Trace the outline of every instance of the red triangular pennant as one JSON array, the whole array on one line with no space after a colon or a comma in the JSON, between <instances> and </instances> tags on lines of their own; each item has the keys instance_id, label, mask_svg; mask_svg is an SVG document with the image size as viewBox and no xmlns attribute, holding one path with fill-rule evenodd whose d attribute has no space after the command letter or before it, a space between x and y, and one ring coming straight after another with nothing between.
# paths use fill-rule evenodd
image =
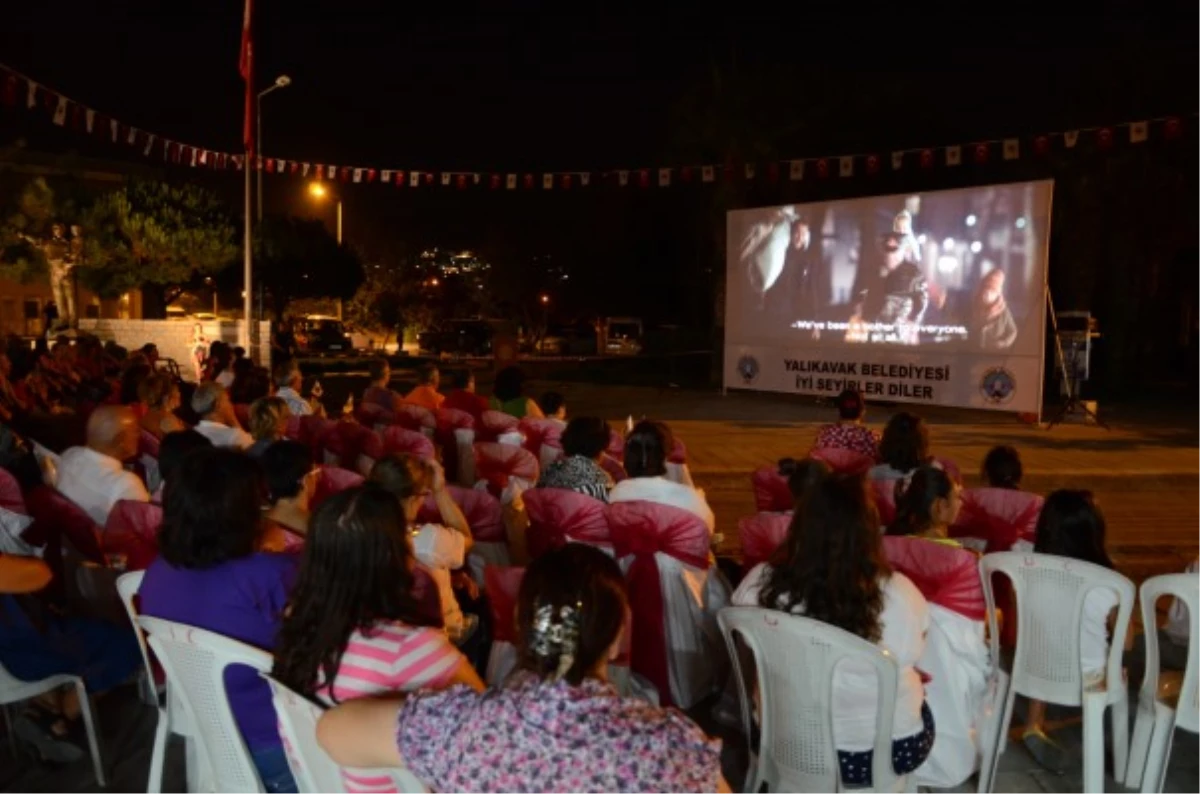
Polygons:
<instances>
[{"instance_id":1,"label":"red triangular pennant","mask_svg":"<svg viewBox=\"0 0 1200 794\"><path fill-rule=\"evenodd\" d=\"M1164 123L1164 137L1168 140L1174 140L1179 138L1182 132L1182 123L1180 119L1175 117L1169 117Z\"/></svg>"},{"instance_id":2,"label":"red triangular pennant","mask_svg":"<svg viewBox=\"0 0 1200 794\"><path fill-rule=\"evenodd\" d=\"M1111 147L1113 142L1113 133L1111 128L1105 127L1098 130L1096 134L1096 142L1099 149L1105 150Z\"/></svg>"},{"instance_id":3,"label":"red triangular pennant","mask_svg":"<svg viewBox=\"0 0 1200 794\"><path fill-rule=\"evenodd\" d=\"M981 165L987 163L989 156L989 146L987 142L976 143L973 149L974 154L973 154L975 163Z\"/></svg>"},{"instance_id":4,"label":"red triangular pennant","mask_svg":"<svg viewBox=\"0 0 1200 794\"><path fill-rule=\"evenodd\" d=\"M501 184L501 178L500 174L496 173L492 173L489 178L489 185L490 189L495 190L500 188Z\"/></svg>"},{"instance_id":5,"label":"red triangular pennant","mask_svg":"<svg viewBox=\"0 0 1200 794\"><path fill-rule=\"evenodd\" d=\"M366 180L369 184L375 182L378 176L378 172L377 169L369 168L366 173Z\"/></svg>"},{"instance_id":6,"label":"red triangular pennant","mask_svg":"<svg viewBox=\"0 0 1200 794\"><path fill-rule=\"evenodd\" d=\"M823 179L829 177L829 164L827 158L821 158L816 161L816 168L817 176Z\"/></svg>"},{"instance_id":7,"label":"red triangular pennant","mask_svg":"<svg viewBox=\"0 0 1200 794\"><path fill-rule=\"evenodd\" d=\"M1036 155L1040 156L1044 156L1048 154L1050 150L1050 140L1048 136L1043 134L1035 136L1033 143L1033 149Z\"/></svg>"},{"instance_id":8,"label":"red triangular pennant","mask_svg":"<svg viewBox=\"0 0 1200 794\"><path fill-rule=\"evenodd\" d=\"M878 155L870 154L865 159L866 172L870 175L874 175L878 173L880 168L880 161Z\"/></svg>"},{"instance_id":9,"label":"red triangular pennant","mask_svg":"<svg viewBox=\"0 0 1200 794\"><path fill-rule=\"evenodd\" d=\"M5 75L2 86L0 89L0 101L6 108L12 108L16 106L18 97L18 78L14 75L10 73Z\"/></svg>"},{"instance_id":10,"label":"red triangular pennant","mask_svg":"<svg viewBox=\"0 0 1200 794\"><path fill-rule=\"evenodd\" d=\"M931 148L921 150L919 158L921 167L926 168L932 167L934 163L934 154Z\"/></svg>"},{"instance_id":11,"label":"red triangular pennant","mask_svg":"<svg viewBox=\"0 0 1200 794\"><path fill-rule=\"evenodd\" d=\"M638 173L638 183L640 188L648 188L650 184L650 175L648 169L641 169Z\"/></svg>"}]
</instances>

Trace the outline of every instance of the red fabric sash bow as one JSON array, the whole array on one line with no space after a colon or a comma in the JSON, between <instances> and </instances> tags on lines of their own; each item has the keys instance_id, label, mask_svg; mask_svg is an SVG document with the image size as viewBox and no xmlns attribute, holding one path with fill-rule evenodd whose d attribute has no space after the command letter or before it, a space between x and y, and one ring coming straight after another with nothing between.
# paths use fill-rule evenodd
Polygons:
<instances>
[{"instance_id":1,"label":"red fabric sash bow","mask_svg":"<svg viewBox=\"0 0 1200 794\"><path fill-rule=\"evenodd\" d=\"M767 561L777 548L784 542L793 517L791 513L763 512L751 517L743 519L739 522L738 528L743 550L743 569L747 572L758 564Z\"/></svg>"},{"instance_id":2,"label":"red fabric sash bow","mask_svg":"<svg viewBox=\"0 0 1200 794\"><path fill-rule=\"evenodd\" d=\"M486 492L450 485L448 490L453 500L463 513L475 540L483 542L505 542L507 538L504 526L501 506L497 498ZM441 523L441 518L434 498L431 494L422 506L417 518L418 523Z\"/></svg>"},{"instance_id":3,"label":"red fabric sash bow","mask_svg":"<svg viewBox=\"0 0 1200 794\"><path fill-rule=\"evenodd\" d=\"M603 544L612 542L604 503L597 499L568 490L545 488L535 488L524 493L523 498L529 521L526 537L530 556L534 558L561 547L571 540L593 544Z\"/></svg>"},{"instance_id":4,"label":"red fabric sash bow","mask_svg":"<svg viewBox=\"0 0 1200 794\"><path fill-rule=\"evenodd\" d=\"M538 480L539 469L537 459L526 449L512 445L495 442L475 443L474 445L477 478L487 481L489 490L497 498L503 491L512 477L519 477L534 483Z\"/></svg>"},{"instance_id":5,"label":"red fabric sash bow","mask_svg":"<svg viewBox=\"0 0 1200 794\"><path fill-rule=\"evenodd\" d=\"M386 428L383 434L383 450L385 454L402 454L430 460L435 458L433 443L422 433L394 425Z\"/></svg>"},{"instance_id":6,"label":"red fabric sash bow","mask_svg":"<svg viewBox=\"0 0 1200 794\"><path fill-rule=\"evenodd\" d=\"M130 571L145 570L158 554L157 534L163 520L163 508L159 505L126 500L116 502L109 515L103 535L103 548L106 553L122 553L126 555L126 569Z\"/></svg>"},{"instance_id":7,"label":"red fabric sash bow","mask_svg":"<svg viewBox=\"0 0 1200 794\"><path fill-rule=\"evenodd\" d=\"M759 512L782 512L791 510L793 506L793 498L787 481L773 467L764 467L755 471L751 477L755 500L756 508Z\"/></svg>"},{"instance_id":8,"label":"red fabric sash bow","mask_svg":"<svg viewBox=\"0 0 1200 794\"><path fill-rule=\"evenodd\" d=\"M489 565L484 568L484 579L493 625L493 641L517 644L516 612L519 590L525 571L524 567L506 567Z\"/></svg>"},{"instance_id":9,"label":"red fabric sash bow","mask_svg":"<svg viewBox=\"0 0 1200 794\"><path fill-rule=\"evenodd\" d=\"M978 570L978 556L971 551L922 538L891 536L885 536L883 540L885 556L894 569L902 573L913 582L929 602L962 615L968 619L982 621L986 619L986 603Z\"/></svg>"},{"instance_id":10,"label":"red fabric sash bow","mask_svg":"<svg viewBox=\"0 0 1200 794\"><path fill-rule=\"evenodd\" d=\"M336 493L362 484L364 479L361 474L354 471L332 466L320 466L317 483L311 503L311 507L313 511L326 499Z\"/></svg>"},{"instance_id":11,"label":"red fabric sash bow","mask_svg":"<svg viewBox=\"0 0 1200 794\"><path fill-rule=\"evenodd\" d=\"M376 460L383 456L383 445L379 437L374 431L353 422L337 422L331 429L327 430L323 438L322 446L337 458L338 465L345 469L356 470L359 456L364 455Z\"/></svg>"}]
</instances>

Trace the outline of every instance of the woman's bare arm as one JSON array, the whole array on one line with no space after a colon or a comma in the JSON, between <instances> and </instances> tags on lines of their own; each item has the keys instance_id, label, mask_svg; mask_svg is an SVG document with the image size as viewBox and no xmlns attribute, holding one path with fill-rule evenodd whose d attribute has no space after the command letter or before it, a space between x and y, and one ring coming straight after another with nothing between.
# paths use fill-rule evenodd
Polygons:
<instances>
[{"instance_id":1,"label":"woman's bare arm","mask_svg":"<svg viewBox=\"0 0 1200 794\"><path fill-rule=\"evenodd\" d=\"M360 698L339 704L322 715L317 726L317 738L320 745L338 765L364 768L397 767L404 766L396 742L396 722L403 698Z\"/></svg>"}]
</instances>

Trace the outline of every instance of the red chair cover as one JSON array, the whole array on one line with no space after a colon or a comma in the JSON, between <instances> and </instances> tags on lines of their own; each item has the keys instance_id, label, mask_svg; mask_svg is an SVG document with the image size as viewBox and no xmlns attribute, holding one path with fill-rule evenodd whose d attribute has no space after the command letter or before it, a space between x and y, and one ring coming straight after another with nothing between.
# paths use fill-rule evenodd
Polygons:
<instances>
[{"instance_id":1,"label":"red chair cover","mask_svg":"<svg viewBox=\"0 0 1200 794\"><path fill-rule=\"evenodd\" d=\"M301 441L302 427L301 417L293 415L289 415L285 437L292 440Z\"/></svg>"},{"instance_id":2,"label":"red chair cover","mask_svg":"<svg viewBox=\"0 0 1200 794\"><path fill-rule=\"evenodd\" d=\"M794 500L786 479L773 467L762 467L754 472L751 477L756 507L759 512L784 512L794 509Z\"/></svg>"},{"instance_id":3,"label":"red chair cover","mask_svg":"<svg viewBox=\"0 0 1200 794\"><path fill-rule=\"evenodd\" d=\"M421 432L409 430L397 425L393 425L386 428L383 433L382 444L382 450L384 454L396 454L411 455L423 459L435 459L435 453L433 443Z\"/></svg>"},{"instance_id":4,"label":"red chair cover","mask_svg":"<svg viewBox=\"0 0 1200 794\"><path fill-rule=\"evenodd\" d=\"M103 535L103 547L106 554L121 553L126 555L126 569L130 571L145 570L158 554L158 542L157 535L163 520L163 509L161 505L127 500L121 500L115 504L107 520Z\"/></svg>"},{"instance_id":5,"label":"red chair cover","mask_svg":"<svg viewBox=\"0 0 1200 794\"><path fill-rule=\"evenodd\" d=\"M516 612L520 587L526 568L487 565L483 569L484 586L487 593L492 619L494 642L506 642L517 645Z\"/></svg>"},{"instance_id":6,"label":"red chair cover","mask_svg":"<svg viewBox=\"0 0 1200 794\"><path fill-rule=\"evenodd\" d=\"M490 492L496 497L500 496L512 477L519 477L527 480L531 483L536 483L539 475L539 465L536 457L526 449L512 445L492 442L474 444L476 471L478 479L486 481Z\"/></svg>"},{"instance_id":7,"label":"red chair cover","mask_svg":"<svg viewBox=\"0 0 1200 794\"><path fill-rule=\"evenodd\" d=\"M159 455L160 441L156 436L143 429L139 429L138 456L147 455L157 460Z\"/></svg>"},{"instance_id":8,"label":"red chair cover","mask_svg":"<svg viewBox=\"0 0 1200 794\"><path fill-rule=\"evenodd\" d=\"M747 572L755 566L768 560L774 552L785 540L793 517L791 513L769 512L761 512L754 516L742 519L738 525L739 536L741 540L743 555L743 570Z\"/></svg>"},{"instance_id":9,"label":"red chair cover","mask_svg":"<svg viewBox=\"0 0 1200 794\"><path fill-rule=\"evenodd\" d=\"M436 419L434 413L421 406L410 404L402 404L397 406L394 422L400 426L410 430L421 432L427 427L430 432L436 428Z\"/></svg>"},{"instance_id":10,"label":"red chair cover","mask_svg":"<svg viewBox=\"0 0 1200 794\"><path fill-rule=\"evenodd\" d=\"M475 539L482 542L506 542L507 536L503 521L502 509L498 499L487 492L449 484L448 489L454 501L463 513ZM432 494L426 499L418 514L417 523L441 523L441 518Z\"/></svg>"},{"instance_id":11,"label":"red chair cover","mask_svg":"<svg viewBox=\"0 0 1200 794\"><path fill-rule=\"evenodd\" d=\"M80 508L53 488L41 484L24 494L29 516L35 520L22 534L22 539L31 545L43 547L43 560L51 570L53 578L46 591L49 598L54 601L65 599L67 592L63 543L64 536L84 558L101 566L106 564L100 542L102 529Z\"/></svg>"},{"instance_id":12,"label":"red chair cover","mask_svg":"<svg viewBox=\"0 0 1200 794\"><path fill-rule=\"evenodd\" d=\"M961 471L957 464L952 460L938 457L933 460L940 466L953 481L960 484L962 483Z\"/></svg>"},{"instance_id":13,"label":"red chair cover","mask_svg":"<svg viewBox=\"0 0 1200 794\"><path fill-rule=\"evenodd\" d=\"M655 553L667 554L690 566L707 570L710 563L710 534L704 521L688 511L655 503L634 501L611 504L608 510L615 556L619 559L633 556L626 573L632 617L632 640L631 669L651 681L658 689L663 706L671 704L664 603Z\"/></svg>"},{"instance_id":14,"label":"red chair cover","mask_svg":"<svg viewBox=\"0 0 1200 794\"><path fill-rule=\"evenodd\" d=\"M375 403L361 403L356 410L356 417L360 423L369 427L373 427L379 424L385 424L389 425L395 423L395 415L384 407Z\"/></svg>"},{"instance_id":15,"label":"red chair cover","mask_svg":"<svg viewBox=\"0 0 1200 794\"><path fill-rule=\"evenodd\" d=\"M518 430L519 420L509 414L493 410L487 410L482 413L480 422L476 426L476 437L478 441L494 442L502 434Z\"/></svg>"},{"instance_id":16,"label":"red chair cover","mask_svg":"<svg viewBox=\"0 0 1200 794\"><path fill-rule=\"evenodd\" d=\"M473 416L467 412L455 409L439 409L435 417L437 425L435 432L435 440L442 450L442 459L445 470L449 473L449 479L455 479L458 471L458 447L455 435L455 429L475 429L475 421Z\"/></svg>"},{"instance_id":17,"label":"red chair cover","mask_svg":"<svg viewBox=\"0 0 1200 794\"><path fill-rule=\"evenodd\" d=\"M8 471L0 468L0 507L14 513L25 515L29 515L25 501L18 482Z\"/></svg>"},{"instance_id":18,"label":"red chair cover","mask_svg":"<svg viewBox=\"0 0 1200 794\"><path fill-rule=\"evenodd\" d=\"M531 558L535 558L547 552L561 547L571 540L595 545L612 543L607 517L606 505L602 501L580 493L563 489L547 488L535 488L525 492L522 496L529 520L526 536L528 551Z\"/></svg>"},{"instance_id":19,"label":"red chair cover","mask_svg":"<svg viewBox=\"0 0 1200 794\"><path fill-rule=\"evenodd\" d=\"M363 476L357 472L334 466L320 466L316 487L311 502L311 509L315 510L324 500L339 492L362 484L364 480Z\"/></svg>"},{"instance_id":20,"label":"red chair cover","mask_svg":"<svg viewBox=\"0 0 1200 794\"><path fill-rule=\"evenodd\" d=\"M986 604L978 567L978 555L966 549L921 538L893 536L884 536L883 541L885 555L892 568L904 574L913 582L929 602L958 613L969 619L983 621L986 617Z\"/></svg>"},{"instance_id":21,"label":"red chair cover","mask_svg":"<svg viewBox=\"0 0 1200 794\"><path fill-rule=\"evenodd\" d=\"M888 526L894 521L896 513L895 496L895 488L898 480L869 480L871 490L874 495L882 526Z\"/></svg>"},{"instance_id":22,"label":"red chair cover","mask_svg":"<svg viewBox=\"0 0 1200 794\"><path fill-rule=\"evenodd\" d=\"M1044 498L1036 494L1009 489L989 488L976 488L963 491L960 513L950 531L950 537L973 537L985 540L987 544L985 553L1009 551L1017 540L1033 541Z\"/></svg>"},{"instance_id":23,"label":"red chair cover","mask_svg":"<svg viewBox=\"0 0 1200 794\"><path fill-rule=\"evenodd\" d=\"M425 618L428 626L440 628L445 627L440 594L436 584L426 569L418 563L413 569L413 584L412 595L417 604L418 612Z\"/></svg>"},{"instance_id":24,"label":"red chair cover","mask_svg":"<svg viewBox=\"0 0 1200 794\"><path fill-rule=\"evenodd\" d=\"M243 429L248 431L250 427L250 417L249 410L250 406L246 404L235 404L234 409L237 420Z\"/></svg>"},{"instance_id":25,"label":"red chair cover","mask_svg":"<svg viewBox=\"0 0 1200 794\"><path fill-rule=\"evenodd\" d=\"M869 456L853 450L838 448L820 448L811 450L809 457L824 462L833 472L856 475L866 473L876 462Z\"/></svg>"},{"instance_id":26,"label":"red chair cover","mask_svg":"<svg viewBox=\"0 0 1200 794\"><path fill-rule=\"evenodd\" d=\"M368 428L354 422L337 422L324 433L321 442L322 448L336 457L338 466L342 468L357 471L359 456L365 456L377 461L384 453L384 446L378 434Z\"/></svg>"},{"instance_id":27,"label":"red chair cover","mask_svg":"<svg viewBox=\"0 0 1200 794\"><path fill-rule=\"evenodd\" d=\"M600 463L601 467L608 473L616 484L629 478L621 462L616 458L612 457L609 453L605 453L601 458Z\"/></svg>"},{"instance_id":28,"label":"red chair cover","mask_svg":"<svg viewBox=\"0 0 1200 794\"><path fill-rule=\"evenodd\" d=\"M618 462L622 462L624 454L624 436L610 427L610 439L609 444L606 450L606 454Z\"/></svg>"},{"instance_id":29,"label":"red chair cover","mask_svg":"<svg viewBox=\"0 0 1200 794\"><path fill-rule=\"evenodd\" d=\"M672 449L668 457L668 462L686 466L687 460L687 452L685 444L679 438L674 437Z\"/></svg>"},{"instance_id":30,"label":"red chair cover","mask_svg":"<svg viewBox=\"0 0 1200 794\"><path fill-rule=\"evenodd\" d=\"M300 417L299 430L296 440L309 446L313 453L314 460L320 460L321 456L319 454L324 442L325 436L336 428L339 422L315 416L310 415Z\"/></svg>"},{"instance_id":31,"label":"red chair cover","mask_svg":"<svg viewBox=\"0 0 1200 794\"><path fill-rule=\"evenodd\" d=\"M526 417L518 422L518 429L525 437L525 448L536 456L540 454L541 448L544 444L561 450L561 443L562 427L555 420Z\"/></svg>"}]
</instances>

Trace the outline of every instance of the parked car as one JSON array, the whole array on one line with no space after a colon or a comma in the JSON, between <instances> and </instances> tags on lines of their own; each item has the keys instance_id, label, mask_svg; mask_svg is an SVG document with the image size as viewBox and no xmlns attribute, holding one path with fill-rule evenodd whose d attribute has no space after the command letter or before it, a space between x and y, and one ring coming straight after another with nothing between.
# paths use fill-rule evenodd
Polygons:
<instances>
[{"instance_id":1,"label":"parked car","mask_svg":"<svg viewBox=\"0 0 1200 794\"><path fill-rule=\"evenodd\" d=\"M293 332L295 337L296 347L300 355L317 356L333 356L346 355L353 352L353 346L342 322L334 317L322 315L308 315L295 323Z\"/></svg>"},{"instance_id":2,"label":"parked car","mask_svg":"<svg viewBox=\"0 0 1200 794\"><path fill-rule=\"evenodd\" d=\"M418 337L418 344L421 353L433 355L488 356L492 355L492 345L494 333L493 323L479 318L469 320L448 320L441 323L438 327L421 333Z\"/></svg>"}]
</instances>

